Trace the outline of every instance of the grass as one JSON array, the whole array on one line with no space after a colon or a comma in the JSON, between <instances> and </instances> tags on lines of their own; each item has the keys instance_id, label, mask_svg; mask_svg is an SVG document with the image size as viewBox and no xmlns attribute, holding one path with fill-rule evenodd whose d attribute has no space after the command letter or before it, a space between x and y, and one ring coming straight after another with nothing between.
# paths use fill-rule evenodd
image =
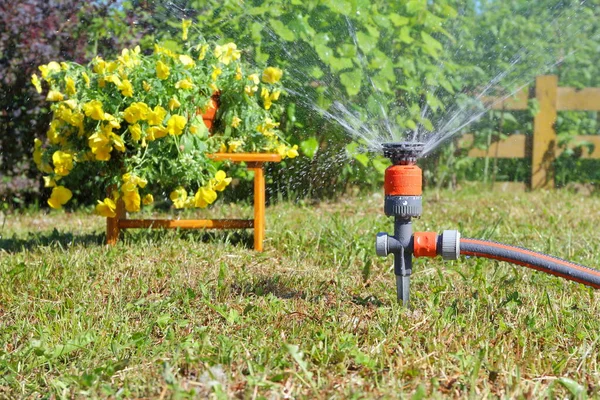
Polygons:
<instances>
[{"instance_id":1,"label":"grass","mask_svg":"<svg viewBox=\"0 0 600 400\"><path fill-rule=\"evenodd\" d=\"M447 263L429 259L416 259L412 284L412 310L400 308L396 303L391 258L381 259L374 255L375 233L392 229L390 220L383 215L381 193L310 205L283 203L267 208L267 250L260 255L251 251L251 233L128 231L118 245L109 249L103 245L104 220L83 213L41 212L7 216L0 238L0 397L194 398L203 396L257 398L381 398L500 397L505 398L558 397L600 397L599 347L600 329L598 294L589 288L537 272L495 261L470 259ZM428 192L424 197L425 213L414 225L416 230L460 229L464 236L492 239L549 253L594 267L600 264L600 198L563 191L526 193L490 192L479 186L456 192ZM214 208L216 215L251 215L251 207L230 205Z\"/></svg>"}]
</instances>

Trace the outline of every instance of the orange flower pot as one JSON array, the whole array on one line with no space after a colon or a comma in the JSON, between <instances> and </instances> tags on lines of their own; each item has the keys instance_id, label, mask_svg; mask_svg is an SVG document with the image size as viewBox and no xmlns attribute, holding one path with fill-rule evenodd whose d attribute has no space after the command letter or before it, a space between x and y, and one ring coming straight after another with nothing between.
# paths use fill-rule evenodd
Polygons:
<instances>
[{"instance_id":1,"label":"orange flower pot","mask_svg":"<svg viewBox=\"0 0 600 400\"><path fill-rule=\"evenodd\" d=\"M214 92L210 99L210 104L206 111L202 115L203 120L209 131L212 133L212 129L213 125L219 105L220 92Z\"/></svg>"}]
</instances>

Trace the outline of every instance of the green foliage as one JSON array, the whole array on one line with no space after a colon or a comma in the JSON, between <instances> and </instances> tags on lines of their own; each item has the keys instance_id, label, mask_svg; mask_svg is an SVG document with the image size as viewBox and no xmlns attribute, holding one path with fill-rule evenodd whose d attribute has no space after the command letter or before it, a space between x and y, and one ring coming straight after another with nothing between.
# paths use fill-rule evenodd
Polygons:
<instances>
[{"instance_id":1,"label":"green foliage","mask_svg":"<svg viewBox=\"0 0 600 400\"><path fill-rule=\"evenodd\" d=\"M163 27L184 16L198 22L199 31L189 33L193 37L213 39L220 41L234 40L248 50L249 55L259 66L279 64L287 71L282 80L290 90L286 100L294 109L281 124L291 142L298 144L314 159L301 161L302 177L288 174L289 165L285 163L277 174L280 190L285 186L311 187L326 186L326 190L310 191L309 195L333 195L353 182L379 183L381 179L381 160L363 161L366 156L343 161L341 157L350 141L357 140L331 119L327 112L346 119L331 107L335 101L341 102L364 124L383 137L391 135L383 127L388 118L398 137L407 129L422 128L433 130L431 119L423 116L425 108L441 113L444 109L444 103L458 87L458 65L451 59L449 47L452 37L445 28L447 21L457 16L455 10L443 0L428 5L425 1L390 2L381 0L371 2L356 0L300 1L284 2L276 0L245 2L242 7L237 0L217 1L178 1L177 8L161 2L150 2L151 18L144 23L154 27L153 34L165 38L175 35ZM352 176L358 170L360 176Z\"/></svg>"}]
</instances>

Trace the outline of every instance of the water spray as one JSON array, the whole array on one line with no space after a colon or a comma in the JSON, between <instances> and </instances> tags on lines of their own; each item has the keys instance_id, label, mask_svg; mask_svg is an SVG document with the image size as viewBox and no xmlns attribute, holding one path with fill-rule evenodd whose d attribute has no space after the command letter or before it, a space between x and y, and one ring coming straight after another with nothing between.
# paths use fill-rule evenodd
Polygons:
<instances>
[{"instance_id":1,"label":"water spray","mask_svg":"<svg viewBox=\"0 0 600 400\"><path fill-rule=\"evenodd\" d=\"M376 240L376 254L383 257L394 254L394 271L396 278L397 298L404 306L409 307L410 276L412 272L412 257L435 257L439 255L445 260L457 260L460 255L486 258L509 262L534 269L600 289L600 271L555 257L525 249L485 240L462 238L457 230L445 230L440 236L435 232L412 232L412 219L421 217L422 211L422 171L416 164L424 149L424 143L407 142L383 143L383 154L392 161L392 165L386 169L384 181L385 198L384 203L385 215L394 217L394 234L378 233Z\"/></svg>"}]
</instances>

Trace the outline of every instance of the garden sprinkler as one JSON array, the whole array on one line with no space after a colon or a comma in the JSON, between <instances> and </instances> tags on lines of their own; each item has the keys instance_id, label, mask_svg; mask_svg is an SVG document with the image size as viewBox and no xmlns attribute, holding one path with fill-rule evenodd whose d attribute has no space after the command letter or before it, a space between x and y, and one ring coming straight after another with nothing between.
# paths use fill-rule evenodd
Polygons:
<instances>
[{"instance_id":1,"label":"garden sprinkler","mask_svg":"<svg viewBox=\"0 0 600 400\"><path fill-rule=\"evenodd\" d=\"M420 217L422 213L422 170L415 164L424 147L423 143L400 142L402 143L383 143L383 150L384 156L390 159L393 165L386 169L384 181L385 196L384 211L386 215L394 217L394 235L390 236L386 233L378 233L376 243L376 251L379 256L386 256L390 253L394 254L394 272L396 276L397 298L405 306L409 306L410 276L412 272L412 258L414 254L414 244L415 238L412 231L412 219ZM416 235L421 244L418 249L422 252L436 254L437 235L429 233L425 235ZM458 233L453 230L454 234L445 234L447 244L440 246L448 250L443 258L458 257ZM448 239L452 240L451 244Z\"/></svg>"},{"instance_id":2,"label":"garden sprinkler","mask_svg":"<svg viewBox=\"0 0 600 400\"><path fill-rule=\"evenodd\" d=\"M383 143L383 154L392 161L392 165L385 170L384 187L385 194L384 211L386 215L394 217L394 236L378 232L376 240L376 253L380 256L394 255L394 272L396 276L397 300L402 302L405 307L409 307L410 276L412 272L412 257L435 257L440 254L444 260L456 260L461 255L487 258L514 263L558 276L600 289L600 271L551 256L516 247L494 242L476 239L461 238L457 230L446 230L440 236L435 232L412 232L412 219L421 217L422 211L422 171L416 163L424 148L424 143L409 142Z\"/></svg>"}]
</instances>

